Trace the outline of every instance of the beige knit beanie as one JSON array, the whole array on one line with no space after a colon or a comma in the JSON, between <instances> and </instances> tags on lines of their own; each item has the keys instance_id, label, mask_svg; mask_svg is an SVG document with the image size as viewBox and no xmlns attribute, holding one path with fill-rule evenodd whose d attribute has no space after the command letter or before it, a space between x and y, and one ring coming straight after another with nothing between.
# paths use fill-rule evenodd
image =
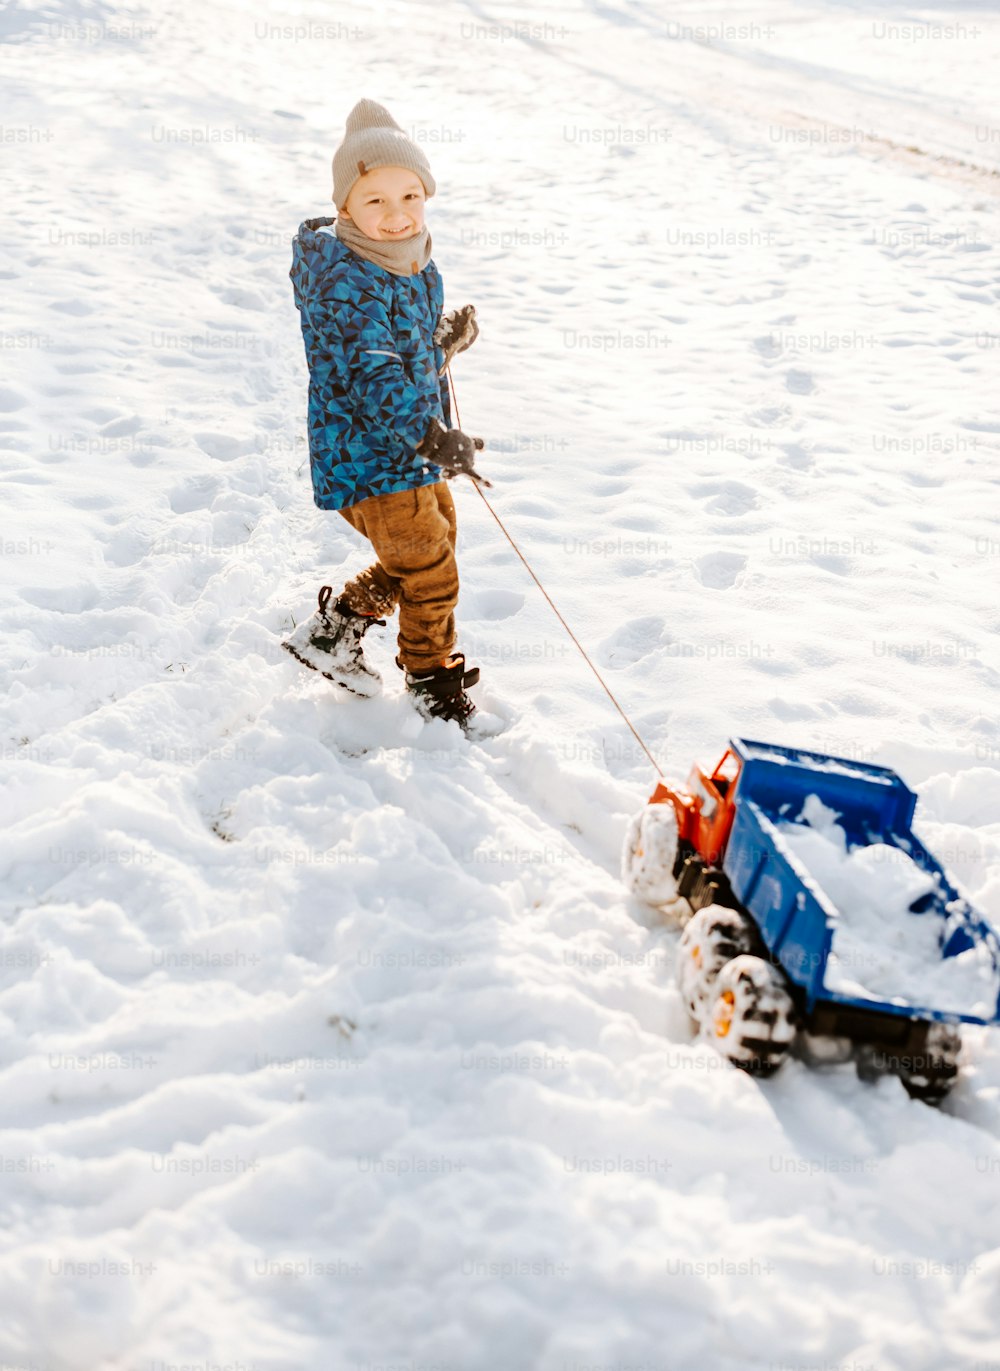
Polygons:
<instances>
[{"instance_id":1,"label":"beige knit beanie","mask_svg":"<svg viewBox=\"0 0 1000 1371\"><path fill-rule=\"evenodd\" d=\"M412 142L384 107L371 99L360 99L348 115L344 139L333 155L334 203L339 210L343 207L355 182L370 169L387 166L398 166L414 171L421 179L428 199L435 193L436 185L423 150Z\"/></svg>"}]
</instances>

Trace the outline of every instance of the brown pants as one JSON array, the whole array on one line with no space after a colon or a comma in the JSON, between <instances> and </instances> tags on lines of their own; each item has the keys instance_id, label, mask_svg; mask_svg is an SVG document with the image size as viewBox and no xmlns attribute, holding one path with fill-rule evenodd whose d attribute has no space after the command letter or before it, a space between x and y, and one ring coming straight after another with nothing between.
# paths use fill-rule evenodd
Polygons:
<instances>
[{"instance_id":1,"label":"brown pants","mask_svg":"<svg viewBox=\"0 0 1000 1371\"><path fill-rule=\"evenodd\" d=\"M455 640L454 610L458 600L459 582L455 556L456 516L453 498L447 483L441 482L411 490L374 496L338 512L372 543L378 560L346 584L341 596L354 612L384 617L399 607L398 664L412 672L437 667L452 651Z\"/></svg>"}]
</instances>

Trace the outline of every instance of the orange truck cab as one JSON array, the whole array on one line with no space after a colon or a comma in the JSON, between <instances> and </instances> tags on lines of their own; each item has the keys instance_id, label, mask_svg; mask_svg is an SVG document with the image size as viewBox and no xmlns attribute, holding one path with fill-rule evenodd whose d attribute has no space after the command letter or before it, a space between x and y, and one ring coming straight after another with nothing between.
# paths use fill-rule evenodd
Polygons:
<instances>
[{"instance_id":1,"label":"orange truck cab","mask_svg":"<svg viewBox=\"0 0 1000 1371\"><path fill-rule=\"evenodd\" d=\"M676 813L680 839L691 845L708 866L720 866L733 821L735 810L734 796L742 765L741 759L729 747L712 772L707 772L696 764L690 772L687 789L673 790L660 781L650 798L650 803L672 803Z\"/></svg>"}]
</instances>

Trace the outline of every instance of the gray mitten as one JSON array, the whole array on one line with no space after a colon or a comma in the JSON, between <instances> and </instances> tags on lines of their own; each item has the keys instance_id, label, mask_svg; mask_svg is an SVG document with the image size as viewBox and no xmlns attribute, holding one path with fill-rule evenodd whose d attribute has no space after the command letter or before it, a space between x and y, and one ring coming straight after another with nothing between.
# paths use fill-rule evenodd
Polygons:
<instances>
[{"instance_id":1,"label":"gray mitten","mask_svg":"<svg viewBox=\"0 0 1000 1371\"><path fill-rule=\"evenodd\" d=\"M418 456L439 466L447 480L461 474L468 475L478 484L488 487L492 484L474 469L475 451L484 449L484 442L481 438L469 436L457 429L448 429L439 419L433 418L417 451Z\"/></svg>"},{"instance_id":2,"label":"gray mitten","mask_svg":"<svg viewBox=\"0 0 1000 1371\"><path fill-rule=\"evenodd\" d=\"M475 341L479 332L475 317L475 307L470 304L443 315L433 335L433 341L444 349L444 361L438 373L442 374L456 354L465 350Z\"/></svg>"}]
</instances>

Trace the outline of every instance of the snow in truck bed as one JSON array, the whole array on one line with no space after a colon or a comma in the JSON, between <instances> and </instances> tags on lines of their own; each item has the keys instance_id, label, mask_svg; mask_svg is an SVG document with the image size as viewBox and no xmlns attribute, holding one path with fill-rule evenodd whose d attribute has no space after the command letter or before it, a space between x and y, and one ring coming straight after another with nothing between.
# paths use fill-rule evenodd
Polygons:
<instances>
[{"instance_id":1,"label":"snow in truck bed","mask_svg":"<svg viewBox=\"0 0 1000 1371\"><path fill-rule=\"evenodd\" d=\"M992 1019L996 1016L1000 984L996 962L985 944L979 943L956 955L944 958L941 950L946 921L938 911L914 912L937 887L937 877L923 869L900 847L879 842L851 847L834 811L813 793L805 798L799 820L776 825L788 849L821 889L835 914L831 947L824 973L824 988L839 995Z\"/></svg>"}]
</instances>

